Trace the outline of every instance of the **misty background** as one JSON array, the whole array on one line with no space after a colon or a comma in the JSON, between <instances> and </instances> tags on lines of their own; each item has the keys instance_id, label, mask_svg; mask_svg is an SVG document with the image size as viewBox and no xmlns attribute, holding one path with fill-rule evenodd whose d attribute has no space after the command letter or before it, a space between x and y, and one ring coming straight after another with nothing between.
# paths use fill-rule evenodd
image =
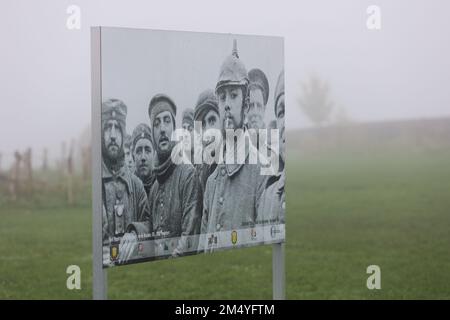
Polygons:
<instances>
[{"instance_id":1,"label":"misty background","mask_svg":"<svg viewBox=\"0 0 450 320\"><path fill-rule=\"evenodd\" d=\"M146 104L156 92L171 89L180 108L192 107L200 88L214 86L221 61L231 52L232 34L273 36L284 38L284 53L278 47L238 40L239 53L247 68L259 67L267 73L271 88L266 121L273 117L273 91L284 54L287 109L287 187L286 296L292 299L450 299L450 257L447 252L450 241L450 91L450 40L449 1L352 0L328 1L191 1L44 0L38 1L2 0L0 8L0 99L1 103L0 156L0 298L88 299L92 297L91 283L92 251L91 235L92 189L90 124L91 113L90 26L107 26L147 29L222 33L224 41L214 42L214 50L204 50L194 42L169 42L173 48L198 53L185 60L177 60L185 71L178 75L174 64L169 80L155 81L160 75L148 75L146 68L154 69L155 61L146 60L147 55L162 55L131 36L121 34L121 46L104 59L115 67L104 70L105 90L125 101L130 108L128 132L139 122L147 121ZM271 247L263 246L131 266L108 271L108 297L123 299L269 299L271 295ZM66 290L67 266L77 264L82 270L82 290ZM382 290L368 290L366 267L375 264L382 268ZM69 30L67 23L73 13L67 11L74 4L80 9L80 29ZM375 4L381 11L380 30L370 30L367 25L375 13L366 9ZM186 71L198 73L193 83ZM193 92L184 94L187 83ZM195 68L207 63L208 70ZM121 59L125 55L132 57L133 61Z\"/></svg>"},{"instance_id":2,"label":"misty background","mask_svg":"<svg viewBox=\"0 0 450 320\"><path fill-rule=\"evenodd\" d=\"M327 85L329 101L334 105L324 124L342 120L361 123L377 121L444 117L450 115L450 94L448 88L450 81L450 23L448 16L450 5L447 1L303 1L229 1L221 3L209 1L169 1L163 2L141 1L14 1L2 1L0 25L1 50L0 55L1 70L0 93L2 117L0 150L2 154L1 165L5 167L12 163L14 151L33 147L33 152L40 161L43 148L47 148L50 162L60 157L63 141L74 139L79 146L89 140L90 107L90 27L99 25L123 27L281 36L285 37L285 51L287 107L286 125L289 130L316 126L300 107L303 86L313 74ZM365 11L373 3L381 8L381 30L369 30L366 25L369 14ZM72 4L80 7L81 29L67 29L66 23L71 14L65 11Z\"/></svg>"}]
</instances>

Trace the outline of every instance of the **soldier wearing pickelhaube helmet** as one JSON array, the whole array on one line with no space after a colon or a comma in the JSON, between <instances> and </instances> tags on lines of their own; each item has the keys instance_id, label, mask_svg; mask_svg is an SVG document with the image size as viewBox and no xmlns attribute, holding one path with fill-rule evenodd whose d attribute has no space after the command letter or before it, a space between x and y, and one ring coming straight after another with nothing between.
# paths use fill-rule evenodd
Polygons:
<instances>
[{"instance_id":1,"label":"soldier wearing pickelhaube helmet","mask_svg":"<svg viewBox=\"0 0 450 320\"><path fill-rule=\"evenodd\" d=\"M244 112L248 105L248 87L249 81L247 71L243 63L239 58L236 39L234 41L232 54L226 58L221 67L218 80L216 85L215 92L218 98L219 114L223 130L243 128L244 122Z\"/></svg>"},{"instance_id":2,"label":"soldier wearing pickelhaube helmet","mask_svg":"<svg viewBox=\"0 0 450 320\"><path fill-rule=\"evenodd\" d=\"M256 206L263 191L265 178L261 173L260 164L239 164L221 163L209 177L206 184L202 218L202 234L246 228L250 228L255 223L256 215ZM236 41L234 41L232 54L226 58L220 69L219 76L215 90L218 98L218 109L223 132L225 137L225 130L230 129L235 130L244 128L244 111L248 104L248 87L249 81L246 69L238 54ZM245 152L246 161L252 144L247 148L237 142L234 147L234 152ZM207 237L202 236L199 249L208 251ZM224 153L225 157L227 151L225 147Z\"/></svg>"},{"instance_id":3,"label":"soldier wearing pickelhaube helmet","mask_svg":"<svg viewBox=\"0 0 450 320\"><path fill-rule=\"evenodd\" d=\"M109 265L111 261L126 262L131 256L135 247L138 228L141 232L149 232L150 226L146 223L139 222L146 220L149 214L148 200L142 182L124 165L124 141L126 124L127 106L119 99L108 99L102 103L102 113L101 117L102 131L102 188L103 208L102 215L104 252L103 257L104 264ZM120 239L120 245L112 250L110 255L109 247L116 239Z\"/></svg>"}]
</instances>

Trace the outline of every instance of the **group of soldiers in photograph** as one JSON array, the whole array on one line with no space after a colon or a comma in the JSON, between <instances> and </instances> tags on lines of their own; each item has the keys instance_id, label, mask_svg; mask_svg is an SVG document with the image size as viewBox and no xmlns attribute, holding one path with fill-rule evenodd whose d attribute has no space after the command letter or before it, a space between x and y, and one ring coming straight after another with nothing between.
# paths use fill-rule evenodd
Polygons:
<instances>
[{"instance_id":1,"label":"group of soldiers in photograph","mask_svg":"<svg viewBox=\"0 0 450 320\"><path fill-rule=\"evenodd\" d=\"M269 102L269 82L261 69L253 69L248 72L238 54L235 41L233 50L220 67L219 76L214 89L208 89L200 93L195 107L183 109L181 127L191 134L191 139L199 139L194 129L194 122L201 122L202 132L211 129L225 130L230 129L279 129L279 148L273 151L279 159L279 168L273 175L261 175L261 164L205 163L189 163L175 164L171 156L175 143L171 138L176 128L177 104L167 94L157 94L150 101L148 107L148 119L135 127L130 136L126 129L127 105L119 99L108 99L102 102L101 122L102 128L102 164L103 242L106 249L111 242L119 240L117 262L125 262L131 258L140 239L178 238L177 244L169 254L174 257L190 252L203 250L201 244L190 242L191 236L238 229L271 223L285 223L285 179L284 70L280 71L275 87L274 100ZM276 120L266 124L264 120L267 106ZM193 158L193 144L183 150ZM199 138L205 147L215 139Z\"/></svg>"}]
</instances>

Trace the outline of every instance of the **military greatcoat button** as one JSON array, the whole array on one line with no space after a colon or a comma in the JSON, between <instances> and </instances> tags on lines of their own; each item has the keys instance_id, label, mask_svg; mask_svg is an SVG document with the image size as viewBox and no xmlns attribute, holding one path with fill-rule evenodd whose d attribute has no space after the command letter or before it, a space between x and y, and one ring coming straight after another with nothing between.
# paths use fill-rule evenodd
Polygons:
<instances>
[{"instance_id":1,"label":"military greatcoat button","mask_svg":"<svg viewBox=\"0 0 450 320\"><path fill-rule=\"evenodd\" d=\"M221 173L223 176L227 173L226 172L225 168L223 168L221 169Z\"/></svg>"},{"instance_id":2,"label":"military greatcoat button","mask_svg":"<svg viewBox=\"0 0 450 320\"><path fill-rule=\"evenodd\" d=\"M216 230L219 231L221 229L221 225L218 223L216 226Z\"/></svg>"},{"instance_id":3,"label":"military greatcoat button","mask_svg":"<svg viewBox=\"0 0 450 320\"><path fill-rule=\"evenodd\" d=\"M222 205L224 202L224 198L221 196L219 199L219 203Z\"/></svg>"}]
</instances>

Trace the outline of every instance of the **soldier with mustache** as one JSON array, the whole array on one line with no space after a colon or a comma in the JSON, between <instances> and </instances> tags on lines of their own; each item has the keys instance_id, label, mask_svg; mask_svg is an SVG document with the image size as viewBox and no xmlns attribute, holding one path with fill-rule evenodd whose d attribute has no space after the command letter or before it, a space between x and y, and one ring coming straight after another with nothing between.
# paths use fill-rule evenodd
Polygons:
<instances>
[{"instance_id":1,"label":"soldier with mustache","mask_svg":"<svg viewBox=\"0 0 450 320\"><path fill-rule=\"evenodd\" d=\"M149 211L147 196L142 183L124 164L124 140L126 129L127 106L119 99L110 99L102 102L102 114L101 118L102 128L102 173L103 215L102 219L103 227L103 241L104 247L103 258L104 264L108 265L114 261L125 262L130 258L135 247L138 232L145 232L149 230L150 226L148 221ZM120 243L110 256L110 247L119 238Z\"/></svg>"},{"instance_id":2,"label":"soldier with mustache","mask_svg":"<svg viewBox=\"0 0 450 320\"><path fill-rule=\"evenodd\" d=\"M265 185L266 176L261 175L261 166L257 164L248 164L249 152L255 152L252 143L243 145L238 140L234 142L234 160L237 152L245 152L246 164L232 163L220 163L209 177L207 181L204 197L201 234L203 234L254 227L256 216L256 209ZM248 106L248 89L249 81L246 69L238 54L235 40L232 54L226 58L221 67L215 91L218 101L218 109L224 139L228 128L233 131L244 128L244 113ZM207 249L206 236L201 239L199 250L203 247ZM224 159L230 150L226 150L227 142L224 146Z\"/></svg>"},{"instance_id":3,"label":"soldier with mustache","mask_svg":"<svg viewBox=\"0 0 450 320\"><path fill-rule=\"evenodd\" d=\"M149 202L152 218L153 233L156 239L180 237L172 248L164 243L165 254L175 257L190 251L195 251L191 236L199 233L200 225L200 219L197 205L199 184L192 164L181 164L177 165L172 161L171 154L175 144L171 139L172 133L175 129L176 106L172 99L163 94L158 94L151 99L148 110L157 157L154 171L156 179L149 192Z\"/></svg>"}]
</instances>

